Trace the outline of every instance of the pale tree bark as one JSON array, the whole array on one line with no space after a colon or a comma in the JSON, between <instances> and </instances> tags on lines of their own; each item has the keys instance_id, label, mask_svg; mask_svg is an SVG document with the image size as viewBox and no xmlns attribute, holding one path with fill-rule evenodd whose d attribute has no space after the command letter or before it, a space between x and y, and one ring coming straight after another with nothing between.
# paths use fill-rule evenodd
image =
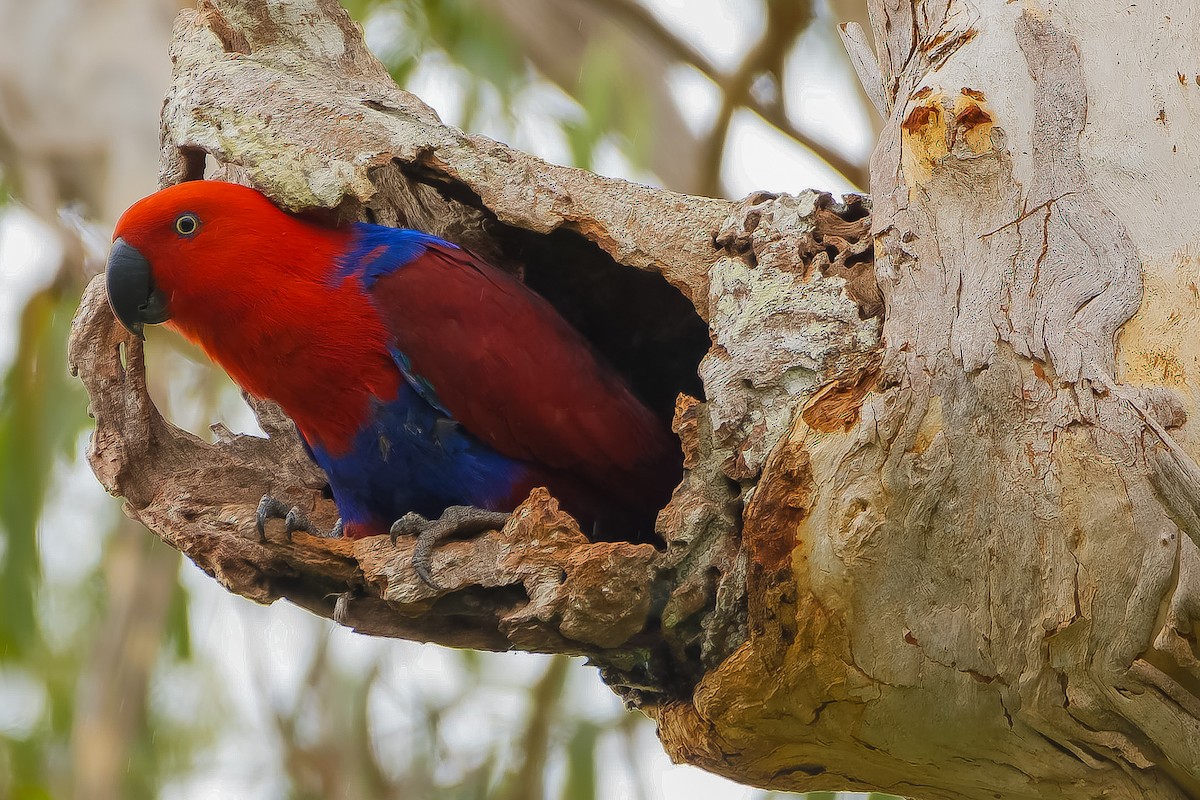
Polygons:
<instances>
[{"instance_id":1,"label":"pale tree bark","mask_svg":"<svg viewBox=\"0 0 1200 800\"><path fill-rule=\"evenodd\" d=\"M392 85L334 0L224 1L180 16L173 51L176 73L164 113L163 181L200 177L206 152L222 165L218 174L252 183L285 207L414 224L484 251L545 290L658 401L682 389L674 414L688 472L658 524L668 546L589 543L546 493L536 491L502 530L439 548L434 564L444 590L424 586L410 568L411 544L254 536L253 507L265 490L302 502L326 520L335 513L283 417L260 408L270 440L226 435L210 446L164 421L146 396L140 346L115 327L97 283L84 296L71 357L94 399L93 467L130 513L234 591L265 603L282 596L364 632L487 648L589 654L617 692L655 718L669 754L744 782L785 789L873 788L926 798L1191 797L1200 790L1198 667L1190 616L1198 606L1200 491L1190 385L1199 366L1188 333L1195 310L1196 148L1189 138L1200 114L1197 14L1186 1L1112 10L1081 2L871 3L877 55L846 31L867 92L888 118L872 164L874 219L859 198L840 206L818 194L752 196L738 203L672 194L556 166L442 125L429 107ZM703 323L712 337L696 386L685 378L703 351Z\"/></svg>"}]
</instances>

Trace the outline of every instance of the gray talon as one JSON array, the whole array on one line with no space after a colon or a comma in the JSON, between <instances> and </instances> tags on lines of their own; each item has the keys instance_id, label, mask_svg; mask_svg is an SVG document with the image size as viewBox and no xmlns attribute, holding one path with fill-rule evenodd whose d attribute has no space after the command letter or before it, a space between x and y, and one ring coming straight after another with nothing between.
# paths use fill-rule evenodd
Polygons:
<instances>
[{"instance_id":1,"label":"gray talon","mask_svg":"<svg viewBox=\"0 0 1200 800\"><path fill-rule=\"evenodd\" d=\"M326 532L311 523L304 511L297 506L289 506L278 499L265 494L260 501L256 514L256 529L262 542L266 542L265 525L269 519L284 519L286 539L290 542L295 531L302 531L314 536L325 538L340 538L342 534L342 520L338 520L330 531Z\"/></svg>"},{"instance_id":2,"label":"gray talon","mask_svg":"<svg viewBox=\"0 0 1200 800\"><path fill-rule=\"evenodd\" d=\"M288 541L292 541L292 536L295 531L302 531L308 533L312 533L313 527L306 515L298 506L293 506L288 512L285 518L285 534Z\"/></svg>"},{"instance_id":3,"label":"gray talon","mask_svg":"<svg viewBox=\"0 0 1200 800\"><path fill-rule=\"evenodd\" d=\"M260 541L265 542L267 538L265 532L265 527L267 520L275 518L286 518L288 507L277 499L269 495L263 495L257 508L256 515L256 528Z\"/></svg>"},{"instance_id":4,"label":"gray talon","mask_svg":"<svg viewBox=\"0 0 1200 800\"><path fill-rule=\"evenodd\" d=\"M392 524L389 534L392 545L395 546L400 536L418 536L425 527L431 524L429 520L414 512L409 512Z\"/></svg>"},{"instance_id":5,"label":"gray talon","mask_svg":"<svg viewBox=\"0 0 1200 800\"><path fill-rule=\"evenodd\" d=\"M509 517L508 513L484 510L468 506L452 506L447 508L438 520L429 520L413 512L404 515L391 526L390 537L394 545L401 535L417 537L412 558L413 569L423 582L433 589L443 589L432 577L431 563L433 551L437 544L450 536L467 537L503 527Z\"/></svg>"}]
</instances>

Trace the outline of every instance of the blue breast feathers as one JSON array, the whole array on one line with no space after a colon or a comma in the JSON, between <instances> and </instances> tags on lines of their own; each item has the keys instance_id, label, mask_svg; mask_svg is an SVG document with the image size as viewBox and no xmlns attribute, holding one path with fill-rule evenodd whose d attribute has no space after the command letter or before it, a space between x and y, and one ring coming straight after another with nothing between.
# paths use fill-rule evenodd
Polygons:
<instances>
[{"instance_id":1,"label":"blue breast feathers","mask_svg":"<svg viewBox=\"0 0 1200 800\"><path fill-rule=\"evenodd\" d=\"M464 504L493 509L506 509L526 475L527 465L502 455L484 445L424 399L411 385L403 384L396 399L377 406L355 438L351 451L335 458L319 446L310 448L315 460L327 474L334 497L344 522L381 525L384 532L390 523L411 510L428 517L437 517L447 506Z\"/></svg>"}]
</instances>

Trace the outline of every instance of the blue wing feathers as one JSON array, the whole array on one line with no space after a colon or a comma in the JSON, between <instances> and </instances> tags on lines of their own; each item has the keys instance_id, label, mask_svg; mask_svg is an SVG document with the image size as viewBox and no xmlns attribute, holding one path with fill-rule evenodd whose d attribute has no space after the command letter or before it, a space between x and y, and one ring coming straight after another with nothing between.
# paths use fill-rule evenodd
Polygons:
<instances>
[{"instance_id":1,"label":"blue wing feathers","mask_svg":"<svg viewBox=\"0 0 1200 800\"><path fill-rule=\"evenodd\" d=\"M354 224L355 231L354 245L342 258L334 275L340 281L358 272L365 289L369 291L378 279L407 264L424 254L431 247L444 247L458 249L456 245L433 235L410 229L399 229L365 223Z\"/></svg>"},{"instance_id":2,"label":"blue wing feathers","mask_svg":"<svg viewBox=\"0 0 1200 800\"><path fill-rule=\"evenodd\" d=\"M395 400L378 405L368 424L362 428L349 452L336 458L318 446L313 448L314 458L327 474L339 510L347 523L367 523L385 527L410 510L428 517L437 517L447 506L467 503L497 510L509 503L526 476L524 465L485 446L430 404L410 385L404 384Z\"/></svg>"}]
</instances>

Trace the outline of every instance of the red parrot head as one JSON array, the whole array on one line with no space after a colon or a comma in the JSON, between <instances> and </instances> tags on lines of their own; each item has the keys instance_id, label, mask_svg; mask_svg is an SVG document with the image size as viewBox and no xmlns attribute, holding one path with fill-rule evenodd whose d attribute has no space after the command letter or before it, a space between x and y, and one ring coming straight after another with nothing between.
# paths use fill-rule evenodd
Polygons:
<instances>
[{"instance_id":1,"label":"red parrot head","mask_svg":"<svg viewBox=\"0 0 1200 800\"><path fill-rule=\"evenodd\" d=\"M358 282L338 273L340 260L352 241L353 226L327 227L285 213L255 189L218 181L193 181L166 188L133 204L118 221L105 275L110 306L121 325L140 338L145 325L165 323L202 349L241 387L255 396L273 399L287 410L312 442L348 441L374 396L391 398L402 379L387 345L388 335Z\"/></svg>"},{"instance_id":2,"label":"red parrot head","mask_svg":"<svg viewBox=\"0 0 1200 800\"><path fill-rule=\"evenodd\" d=\"M211 322L215 308L248 313L271 301L270 281L297 271L299 265L314 263L325 243L333 250L332 231L308 224L279 210L260 192L240 185L214 181L190 181L164 189L133 204L118 221L106 271L109 302L118 320L132 333L144 339L143 326L172 320L185 333Z\"/></svg>"}]
</instances>

